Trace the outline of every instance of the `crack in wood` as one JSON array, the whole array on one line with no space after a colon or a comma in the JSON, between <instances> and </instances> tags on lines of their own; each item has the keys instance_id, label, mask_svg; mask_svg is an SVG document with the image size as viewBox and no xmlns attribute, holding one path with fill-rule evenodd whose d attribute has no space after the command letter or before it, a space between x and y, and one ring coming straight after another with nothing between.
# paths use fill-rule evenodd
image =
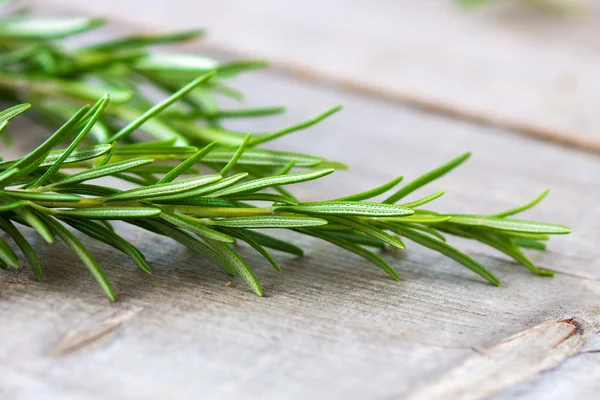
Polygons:
<instances>
[{"instance_id":1,"label":"crack in wood","mask_svg":"<svg viewBox=\"0 0 600 400\"><path fill-rule=\"evenodd\" d=\"M485 348L481 348L482 353L468 357L461 363L443 375L429 382L410 396L411 400L438 398L458 398L470 400L479 400L515 387L536 377L541 373L555 368L579 352L588 334L584 322L577 318L570 318L536 326Z\"/></svg>"},{"instance_id":2,"label":"crack in wood","mask_svg":"<svg viewBox=\"0 0 600 400\"><path fill-rule=\"evenodd\" d=\"M65 357L82 351L87 350L106 342L114 336L124 323L132 318L143 309L140 307L134 307L118 312L98 323L83 329L77 329L67 332L59 342L49 353L55 357Z\"/></svg>"}]
</instances>

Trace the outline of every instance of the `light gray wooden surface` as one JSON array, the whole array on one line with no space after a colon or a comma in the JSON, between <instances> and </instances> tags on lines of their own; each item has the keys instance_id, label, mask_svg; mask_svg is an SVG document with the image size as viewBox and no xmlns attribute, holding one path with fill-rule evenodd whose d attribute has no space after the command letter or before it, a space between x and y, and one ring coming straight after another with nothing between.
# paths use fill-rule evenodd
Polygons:
<instances>
[{"instance_id":1,"label":"light gray wooden surface","mask_svg":"<svg viewBox=\"0 0 600 400\"><path fill-rule=\"evenodd\" d=\"M519 5L520 1L494 1L476 10L466 11L456 6L456 0L415 1L407 0L315 0L309 1L249 0L192 1L188 0L153 1L150 7L145 0L107 0L91 2L74 2L70 0L45 0L45 3L64 5L147 26L149 30L207 27L210 33L203 45L250 57L262 56L289 72L379 96L383 96L434 112L487 123L600 152L600 116L597 112L597 100L600 94L600 2L593 0L542 0L578 4L582 10L574 15L562 16L541 12Z\"/></svg>"},{"instance_id":2,"label":"light gray wooden surface","mask_svg":"<svg viewBox=\"0 0 600 400\"><path fill-rule=\"evenodd\" d=\"M600 257L598 225L600 218L600 159L595 155L520 136L510 132L424 113L408 107L296 79L284 74L266 72L244 77L237 83L246 92L256 94L249 105L287 104L290 111L282 118L243 124L250 131L299 121L335 104L344 103L346 111L310 130L278 141L276 147L313 152L351 164L351 170L297 187L295 192L305 201L329 198L364 189L403 173L408 179L468 149L475 153L467 164L432 187L448 189L438 206L444 211L493 212L528 200L548 185L552 195L527 216L570 225L575 233L552 240L549 252L531 254L537 263L560 272L554 279L536 277L496 253L464 241L457 244L493 270L505 285L493 288L453 262L411 244L399 258L387 255L404 279L394 283L374 267L353 256L321 242L291 236L296 243L305 244L307 255L302 258L279 256L284 272L276 273L249 249L242 248L266 289L263 299L252 294L239 279L228 279L219 270L167 239L132 230L125 235L138 243L156 272L151 277L140 274L124 256L92 241L84 241L98 257L117 290L121 301L110 305L82 265L60 244L49 246L37 241L49 278L40 284L28 270L0 275L0 399L95 399L396 398L595 399L600 391ZM39 137L18 136L13 151L24 153Z\"/></svg>"}]
</instances>

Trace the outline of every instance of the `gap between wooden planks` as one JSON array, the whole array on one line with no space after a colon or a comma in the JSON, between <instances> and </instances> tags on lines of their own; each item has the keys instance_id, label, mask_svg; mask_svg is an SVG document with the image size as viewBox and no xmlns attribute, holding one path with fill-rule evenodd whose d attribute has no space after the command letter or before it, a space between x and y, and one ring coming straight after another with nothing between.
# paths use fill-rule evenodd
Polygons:
<instances>
[{"instance_id":1,"label":"gap between wooden planks","mask_svg":"<svg viewBox=\"0 0 600 400\"><path fill-rule=\"evenodd\" d=\"M199 47L213 53L225 53L240 58L266 55L276 70L311 81L329 84L346 90L395 102L440 115L484 125L504 128L513 132L600 154L600 140L594 129L595 123L588 100L596 90L590 74L596 61L584 48L595 40L585 40L587 31L595 32L589 21L582 21L583 28L578 30L577 22L561 20L543 21L531 15L505 21L508 27L500 25L492 7L483 8L485 16L457 11L454 5L418 5L402 2L397 4L375 3L369 9L371 20L379 18L386 29L390 29L388 16L401 7L409 17L424 18L425 28L441 18L438 14L447 14L448 23L422 39L414 38L414 46L407 46L406 36L412 30L399 28L392 31L404 41L396 49L393 42L376 43L382 38L371 22L364 38L377 44L356 60L353 52L338 47L339 55L329 56L323 45L312 52L297 48L314 57L310 63L301 56L294 56L276 40L270 40L280 27L269 15L276 15L284 20L295 12L299 14L283 35L295 39L308 27L301 19L308 5L281 5L269 0L254 0L250 5L240 5L240 12L232 14L230 19L239 23L234 30L240 35L248 34L256 40L264 39L264 46L244 39L237 40L228 32L211 36ZM439 66L432 69L430 86L445 86L455 78L458 86L467 90L466 94L447 87L432 91L418 83L413 87L406 78L386 72L389 83L376 77L379 72L363 66L337 68L341 65L354 65L360 58L386 60L384 70L399 67L398 58L421 55L414 48L422 45L424 51L446 42L473 38L480 35L489 36L491 48L487 48L477 39L472 47L449 47L448 51L461 51L456 57L466 56L463 70L446 55L432 58L430 62L437 65L448 61L453 72L447 72ZM139 30L162 30L169 25L174 26L175 16L179 25L190 26L190 18L182 12L186 6L192 11L199 9L197 4L180 0L173 2L159 24L151 11L137 15L146 22L136 24ZM576 77L585 88L574 94L553 93L546 75L559 73L559 78L573 68ZM204 16L222 31L229 20L225 10L230 10L225 2L206 8ZM318 35L327 34L325 42L336 43L346 36L345 44L356 38L353 32L340 32L345 23L337 23L329 27L316 29ZM467 69L477 71L493 66L496 58L506 63L507 72L495 69L486 75L489 79L480 79L469 86ZM95 9L131 26L131 21L115 12L108 2L77 7L87 13ZM328 0L317 6L321 19L331 17L331 8L339 5L336 0ZM571 34L573 42L584 42L572 50L556 37L565 32ZM348 3L344 12L355 18L364 5ZM499 90L487 80L506 80L506 89ZM512 22L515 26L515 36L528 44L520 45L508 32ZM523 18L532 18L534 29L524 29ZM468 32L460 24L473 24L473 35L465 37ZM545 76L538 82L531 82L530 75L535 72L534 76ZM429 71L416 74L416 80L420 82ZM578 121L588 118L591 122L580 127ZM55 4L68 5L65 0L52 0ZM513 91L509 101L505 98L510 87ZM257 11L248 12L247 8L264 10L264 15ZM499 55L493 54L495 45L500 46ZM512 65L512 51L519 65ZM548 66L526 68L537 63ZM330 58L335 62L321 61L322 57ZM547 26L549 22L558 29L552 30ZM154 6L162 10L165 6L159 3ZM364 51L359 42L356 52ZM481 99L482 104L473 100L474 96ZM446 31L448 39L439 38ZM416 61L409 68L415 68L420 61ZM596 9L590 6L593 19ZM428 69L428 65L421 64L422 70ZM523 95L532 99L519 100ZM557 45L545 45L557 40ZM534 115L527 112L531 106Z\"/></svg>"}]
</instances>

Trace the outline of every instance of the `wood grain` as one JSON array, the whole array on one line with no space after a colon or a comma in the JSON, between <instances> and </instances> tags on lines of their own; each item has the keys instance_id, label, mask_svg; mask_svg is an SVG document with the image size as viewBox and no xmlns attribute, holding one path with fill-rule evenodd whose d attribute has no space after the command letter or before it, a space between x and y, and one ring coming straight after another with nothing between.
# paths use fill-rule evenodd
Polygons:
<instances>
[{"instance_id":1,"label":"wood grain","mask_svg":"<svg viewBox=\"0 0 600 400\"><path fill-rule=\"evenodd\" d=\"M216 268L170 240L121 225L116 227L145 253L155 272L151 277L139 272L125 256L85 237L84 242L97 257L117 290L120 301L111 305L81 263L60 243L50 246L29 233L46 269L47 281L37 282L28 269L0 275L0 399L106 399L395 398L595 399L600 388L600 255L598 225L600 218L600 160L595 155L523 137L508 131L425 113L398 104L300 80L282 73L260 73L241 78L237 86L252 95L245 105L289 105L287 115L262 121L240 121L230 126L255 132L297 122L336 104L345 104L344 112L310 130L276 141L274 147L313 152L351 164L352 170L296 187L294 192L305 201L330 198L370 188L403 173L409 179L469 149L475 154L467 164L429 189L448 189L437 205L447 212L496 212L527 201L549 185L551 196L526 216L570 225L575 233L552 240L548 253L530 253L537 264L560 272L554 279L536 277L494 252L468 242L454 242L494 271L504 284L494 288L451 261L408 242L408 249L397 257L384 253L404 279L397 283L357 257L321 242L291 235L289 239L306 248L306 257L297 258L276 254L284 273L277 273L249 248L240 248L264 285L266 296L259 299L238 279L231 280ZM19 120L23 135L16 135L14 148L2 150L3 156L21 154L43 139L45 133Z\"/></svg>"},{"instance_id":2,"label":"wood grain","mask_svg":"<svg viewBox=\"0 0 600 400\"><path fill-rule=\"evenodd\" d=\"M277 0L223 0L216 2L180 0L154 1L149 8L144 0L109 0L76 4L68 0L47 0L53 4L79 8L84 12L92 12L131 22L133 14L138 24L148 26L148 30L207 27L211 34L202 42L205 48L231 52L239 57L265 57L276 66L294 74L370 95L381 96L433 112L479 123L495 125L526 134L600 152L600 118L595 108L600 94L600 56L596 50L600 45L600 3L592 0L577 0L583 5L581 13L565 17L529 10L513 2L496 2L476 10L464 11L453 0L424 2L377 0L368 2L340 0L285 2Z\"/></svg>"},{"instance_id":3,"label":"wood grain","mask_svg":"<svg viewBox=\"0 0 600 400\"><path fill-rule=\"evenodd\" d=\"M305 258L278 257L285 272L277 273L249 249L241 248L265 286L266 298L255 297L238 278L231 281L217 269L168 239L119 226L144 251L155 272L151 277L140 273L123 255L84 238L116 287L121 301L110 305L83 266L62 244L47 246L34 238L49 277L42 283L35 281L30 271L0 274L0 366L0 392L7 399L201 398L398 398L469 393L469 398L485 398L495 393L510 398L550 393L549 385L556 381L570 389L570 379L576 381L579 398L593 398L598 381L586 377L598 375L598 353L582 353L587 339L598 332L600 284L598 237L600 160L588 154L516 136L506 132L424 114L405 107L313 85L283 75L257 74L239 80L240 89L261 95L248 105L285 103L291 106L286 117L243 124L250 131L296 122L338 102L347 106L343 113L306 132L276 142L277 147L311 151L349 163L353 169L295 189L303 200L322 199L368 188L403 172L407 179L467 149L475 151L469 163L431 188L449 189L439 206L447 211L494 212L528 200L548 184L553 194L529 216L572 225L573 235L552 240L549 252L532 255L539 264L562 272L554 279L539 278L492 252L466 242L457 244L496 272L505 285L495 289L451 261L412 245L397 259L387 255L404 279L396 283L358 258L323 243L298 237L290 238L307 249ZM20 153L42 138L17 136L15 150ZM573 328L572 319L584 328Z\"/></svg>"}]
</instances>

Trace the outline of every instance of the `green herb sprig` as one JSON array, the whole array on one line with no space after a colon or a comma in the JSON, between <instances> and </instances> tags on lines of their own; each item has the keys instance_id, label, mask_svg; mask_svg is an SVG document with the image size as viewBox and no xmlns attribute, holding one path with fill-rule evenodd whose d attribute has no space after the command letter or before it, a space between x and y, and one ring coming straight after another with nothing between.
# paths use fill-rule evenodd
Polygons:
<instances>
[{"instance_id":1,"label":"green herb sprig","mask_svg":"<svg viewBox=\"0 0 600 400\"><path fill-rule=\"evenodd\" d=\"M118 140L132 142L144 137L181 146L191 145L201 147L215 141L224 146L241 146L248 133L229 130L222 125L232 119L265 117L283 113L286 109L280 106L248 109L221 109L220 98L242 100L243 94L229 85L229 81L243 72L265 67L267 63L261 60L221 62L207 56L172 52L151 52L153 46L178 44L201 38L205 31L196 30L160 35L153 34L127 36L84 45L68 42L72 37L100 28L105 21L97 18L39 18L21 14L8 14L5 18L0 17L0 96L13 102L26 102L35 104L36 118L53 130L76 112L82 105L95 100L106 93L110 94L110 103L87 137L87 142L108 143ZM246 157L256 151L260 157L270 158L286 157L277 151L264 149L258 151L253 148L288 134L308 128L338 111L342 107L334 107L308 120L276 131L253 133L247 144ZM306 155L295 167L300 167L326 161L317 157ZM268 175L274 171L258 165L246 171L255 176ZM166 95L167 99L157 105L149 98L150 94L155 96ZM327 166L345 168L343 164L330 162Z\"/></svg>"},{"instance_id":2,"label":"green herb sprig","mask_svg":"<svg viewBox=\"0 0 600 400\"><path fill-rule=\"evenodd\" d=\"M228 85L227 80L245 71L266 66L262 61L220 63L208 57L171 53L154 54L149 50L153 45L178 43L202 36L202 30L163 35L135 35L83 46L66 45L63 39L100 27L104 22L94 18L67 18L39 19L18 13L0 19L0 96L12 102L36 102L34 117L56 131L45 143L22 158L0 163L0 229L15 243L40 280L45 275L35 250L16 226L30 226L48 243L60 237L81 259L112 301L117 296L96 260L73 232L80 232L127 254L142 272L152 272L142 253L112 229L109 220L122 220L146 230L169 237L195 251L230 275L239 274L257 295L263 291L250 267L230 244L244 241L280 271L280 267L267 249L302 255L304 251L295 245L263 232L269 228L281 228L324 240L367 259L397 280L399 274L375 251L382 248L404 249L405 238L448 256L498 286L499 280L479 263L446 242L446 236L456 236L479 241L508 255L537 274L550 276L553 272L536 267L522 252L523 248L543 250L550 235L571 232L565 226L515 219L511 216L537 205L547 192L523 206L490 216L443 214L421 208L444 194L439 192L399 205L406 196L449 172L467 159L467 153L400 187L402 176L369 191L322 202L303 203L282 186L320 178L346 166L312 155L272 150L257 146L313 125L341 109L337 106L307 121L276 131L250 134L225 129L222 122L230 118L263 117L284 112L282 106L253 109L220 109L218 96L240 99L243 95ZM6 240L0 238L0 268L19 268L19 259ZM0 133L10 121L30 107L23 103L0 113ZM90 182L108 176L134 184L134 189L123 190ZM165 93L167 97L156 105L147 95L148 91ZM156 141L137 143L142 132ZM391 192L383 202L372 202L373 198ZM92 107L85 104L100 97Z\"/></svg>"},{"instance_id":3,"label":"green herb sprig","mask_svg":"<svg viewBox=\"0 0 600 400\"><path fill-rule=\"evenodd\" d=\"M261 231L273 228L286 229L324 240L367 259L396 280L400 276L387 261L373 250L389 247L404 250L406 239L443 254L468 268L493 285L501 284L496 276L474 259L447 243L446 236L456 236L481 242L504 253L537 274L551 277L554 272L536 267L522 252L523 248L542 250L550 235L570 233L570 229L561 225L515 219L511 216L533 207L543 199L547 191L528 204L492 215L446 214L423 209L444 193L440 191L415 201L400 203L406 196L452 170L470 157L468 152L400 187L401 177L371 190L337 199L319 202L302 202L286 190L274 191L283 186L322 178L332 173L335 169L307 162L306 156L283 152L277 156L263 156L247 146L253 139L249 134L236 149L223 147L214 142L202 147L177 146L170 142L81 145L108 109L109 97L105 95L92 106L84 106L41 145L22 158L0 163L0 229L13 240L40 280L44 277L43 268L34 248L20 231L18 225L31 227L49 244L58 237L78 256L98 282L110 300L116 300L115 291L96 260L69 227L125 253L142 272L150 273L151 269L141 252L131 243L116 233L109 221L120 220L154 233L172 238L216 265L229 275L239 275L257 295L262 295L263 290L252 269L231 244L244 241L266 258L277 270L281 269L267 248L301 256L304 251L293 244ZM18 257L4 238L0 238L0 266L6 269L19 268ZM106 177L113 177L135 184L133 189L124 190L89 182ZM10 121L28 109L29 104L21 104L0 113L0 127L5 128ZM244 167L257 165L277 172L253 179ZM141 125L135 120L117 132L127 131ZM393 193L382 202L368 201L389 192ZM150 107L154 114L161 112L160 107ZM66 142L70 142L64 150L56 147ZM304 166L304 170L296 172L296 165Z\"/></svg>"}]
</instances>

